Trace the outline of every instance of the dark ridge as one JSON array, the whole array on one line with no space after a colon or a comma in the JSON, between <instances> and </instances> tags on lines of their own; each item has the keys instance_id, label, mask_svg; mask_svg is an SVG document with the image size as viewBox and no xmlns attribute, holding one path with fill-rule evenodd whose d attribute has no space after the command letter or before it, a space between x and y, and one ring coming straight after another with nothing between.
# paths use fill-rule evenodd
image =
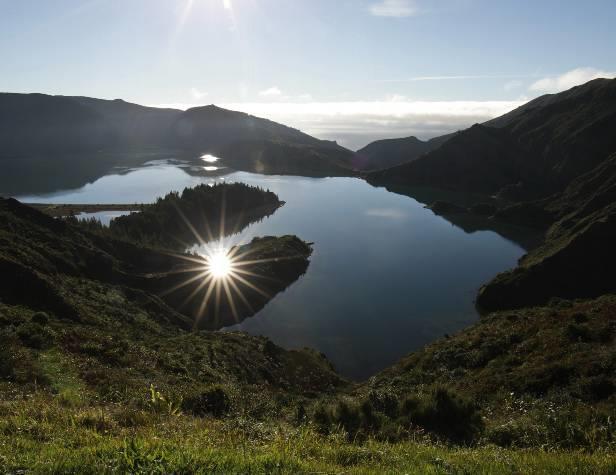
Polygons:
<instances>
[{"instance_id":1,"label":"dark ridge","mask_svg":"<svg viewBox=\"0 0 616 475\"><path fill-rule=\"evenodd\" d=\"M193 156L218 150L223 159L228 154L239 169L254 169L251 149L246 150L246 143L266 143L265 154L285 155L285 160L275 159L268 164L272 173L284 173L291 168L301 175L305 167L313 175L317 169L320 176L337 175L352 175L355 164L353 153L333 142L320 140L295 129L264 119L212 105L194 108L184 111L141 106L118 99L106 100L83 97L51 96L40 94L24 94L2 93L0 97L0 159L43 155L51 160L58 156L96 154L103 152L121 153L160 150L173 150ZM286 159L294 162L286 166ZM94 159L83 156L82 160ZM275 163L278 168L271 168Z\"/></svg>"},{"instance_id":2,"label":"dark ridge","mask_svg":"<svg viewBox=\"0 0 616 475\"><path fill-rule=\"evenodd\" d=\"M594 168L616 150L616 136L612 133L616 128L616 79L598 79L561 93L541 97L497 119L461 132L435 150L427 153L419 159L387 170L370 173L366 178L373 184L395 184L422 185L495 194L516 188L515 201L546 197L553 193L563 191L572 180Z\"/></svg>"},{"instance_id":3,"label":"dark ridge","mask_svg":"<svg viewBox=\"0 0 616 475\"><path fill-rule=\"evenodd\" d=\"M358 159L360 161L362 170L372 170L389 168L403 163L412 161L429 152L441 146L450 136L439 137L426 141L419 140L417 137L412 136L407 138L379 140L371 143L357 151Z\"/></svg>"}]
</instances>

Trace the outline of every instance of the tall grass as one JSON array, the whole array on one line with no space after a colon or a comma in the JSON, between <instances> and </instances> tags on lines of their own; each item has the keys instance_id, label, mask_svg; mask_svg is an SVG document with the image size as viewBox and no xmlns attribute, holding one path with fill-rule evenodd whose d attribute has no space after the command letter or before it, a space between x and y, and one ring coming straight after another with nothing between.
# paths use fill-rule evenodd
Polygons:
<instances>
[{"instance_id":1,"label":"tall grass","mask_svg":"<svg viewBox=\"0 0 616 475\"><path fill-rule=\"evenodd\" d=\"M492 446L465 448L413 441L389 443L367 438L361 443L348 441L346 435L335 431L326 436L319 434L309 423L296 427L274 422L269 423L248 419L241 422L235 418L219 419L163 414L133 409L141 415L127 427L126 409L120 406L90 407L67 407L43 394L35 394L30 399L0 403L0 473L27 470L31 473L286 473L426 473L441 474L462 473L485 474L544 473L608 474L616 471L616 460L613 452L601 450L594 453L504 449Z\"/></svg>"}]
</instances>

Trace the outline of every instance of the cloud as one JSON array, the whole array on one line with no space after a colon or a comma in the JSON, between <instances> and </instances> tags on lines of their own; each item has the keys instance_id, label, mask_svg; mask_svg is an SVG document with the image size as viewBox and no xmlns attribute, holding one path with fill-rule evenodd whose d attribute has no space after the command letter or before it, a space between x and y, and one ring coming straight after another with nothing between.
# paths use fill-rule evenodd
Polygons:
<instances>
[{"instance_id":1,"label":"cloud","mask_svg":"<svg viewBox=\"0 0 616 475\"><path fill-rule=\"evenodd\" d=\"M535 82L528 88L532 91L550 93L560 92L585 83L591 80L599 78L612 78L616 77L616 72L609 72L588 67L574 69L558 76L546 77Z\"/></svg>"},{"instance_id":2,"label":"cloud","mask_svg":"<svg viewBox=\"0 0 616 475\"><path fill-rule=\"evenodd\" d=\"M408 17L417 14L418 10L413 0L382 0L369 6L369 10L372 15L384 17Z\"/></svg>"},{"instance_id":3,"label":"cloud","mask_svg":"<svg viewBox=\"0 0 616 475\"><path fill-rule=\"evenodd\" d=\"M269 97L278 97L282 96L282 92L278 87L274 86L267 89L260 91L259 94L260 96Z\"/></svg>"},{"instance_id":4,"label":"cloud","mask_svg":"<svg viewBox=\"0 0 616 475\"><path fill-rule=\"evenodd\" d=\"M521 105L527 101L413 101L401 96L391 96L388 100L378 101L318 102L301 102L297 101L257 103L229 103L220 105L229 109L242 111L254 115L267 118L299 129L322 139L335 140L347 147L357 149L376 139L401 137L413 135L425 139L464 129L476 123L480 123L504 114Z\"/></svg>"},{"instance_id":5,"label":"cloud","mask_svg":"<svg viewBox=\"0 0 616 475\"><path fill-rule=\"evenodd\" d=\"M207 92L199 90L199 89L193 87L190 91L192 97L197 100L200 100L206 97L208 94Z\"/></svg>"},{"instance_id":6,"label":"cloud","mask_svg":"<svg viewBox=\"0 0 616 475\"><path fill-rule=\"evenodd\" d=\"M387 100L372 101L304 102L298 100L288 101L280 101L278 97L268 102L238 102L216 104L224 108L240 111L268 119L293 127L320 138L338 141L341 145L356 150L377 139L402 137L414 135L423 140L467 128L476 123L481 123L504 114L523 104L528 100L504 101L413 101L403 96L390 96ZM186 109L196 104L159 104L158 107L167 107Z\"/></svg>"},{"instance_id":7,"label":"cloud","mask_svg":"<svg viewBox=\"0 0 616 475\"><path fill-rule=\"evenodd\" d=\"M405 78L389 79L380 79L375 82L392 83L417 82L430 81L468 80L499 79L528 78L537 78L537 75L517 75L495 74L491 74L487 75L451 75L429 76L418 76Z\"/></svg>"}]
</instances>

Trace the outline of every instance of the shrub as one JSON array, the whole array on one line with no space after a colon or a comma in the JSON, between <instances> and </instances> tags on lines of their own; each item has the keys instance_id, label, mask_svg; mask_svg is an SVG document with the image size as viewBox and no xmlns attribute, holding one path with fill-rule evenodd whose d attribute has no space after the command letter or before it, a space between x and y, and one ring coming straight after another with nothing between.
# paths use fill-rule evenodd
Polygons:
<instances>
[{"instance_id":1,"label":"shrub","mask_svg":"<svg viewBox=\"0 0 616 475\"><path fill-rule=\"evenodd\" d=\"M44 326L48 324L49 322L49 316L44 312L36 312L36 313L32 315L31 320L33 323L38 324Z\"/></svg>"},{"instance_id":2,"label":"shrub","mask_svg":"<svg viewBox=\"0 0 616 475\"><path fill-rule=\"evenodd\" d=\"M613 395L616 391L616 387L613 381L604 376L598 376L590 379L583 385L583 389L588 398L593 401L599 401L607 398Z\"/></svg>"},{"instance_id":3,"label":"shrub","mask_svg":"<svg viewBox=\"0 0 616 475\"><path fill-rule=\"evenodd\" d=\"M543 395L555 387L562 387L568 385L576 372L576 368L570 365L557 362L535 368L521 383L520 392L527 392L539 396Z\"/></svg>"},{"instance_id":4,"label":"shrub","mask_svg":"<svg viewBox=\"0 0 616 475\"><path fill-rule=\"evenodd\" d=\"M344 430L350 440L357 440L368 434L378 435L380 429L387 420L385 416L374 409L370 399L366 399L360 404L343 400L337 402L334 406L329 408L321 404L316 408L313 419L318 430L322 433L328 433L331 429L335 428Z\"/></svg>"},{"instance_id":5,"label":"shrub","mask_svg":"<svg viewBox=\"0 0 616 475\"><path fill-rule=\"evenodd\" d=\"M299 403L296 409L295 418L296 425L300 425L304 424L307 420L307 413L305 408L303 404Z\"/></svg>"},{"instance_id":6,"label":"shrub","mask_svg":"<svg viewBox=\"0 0 616 475\"><path fill-rule=\"evenodd\" d=\"M345 401L339 401L334 412L334 422L351 436L355 436L362 426L362 415L360 409L355 405L350 404Z\"/></svg>"},{"instance_id":7,"label":"shrub","mask_svg":"<svg viewBox=\"0 0 616 475\"><path fill-rule=\"evenodd\" d=\"M368 399L375 410L383 413L390 417L397 417L399 410L399 402L397 397L392 393L388 391L371 390L368 395Z\"/></svg>"},{"instance_id":8,"label":"shrub","mask_svg":"<svg viewBox=\"0 0 616 475\"><path fill-rule=\"evenodd\" d=\"M575 323L579 324L584 323L588 321L588 317L585 314L581 313L576 313L573 317Z\"/></svg>"},{"instance_id":9,"label":"shrub","mask_svg":"<svg viewBox=\"0 0 616 475\"><path fill-rule=\"evenodd\" d=\"M490 429L486 437L488 441L502 447L510 447L520 443L524 438L524 433L517 424L512 422L495 427Z\"/></svg>"},{"instance_id":10,"label":"shrub","mask_svg":"<svg viewBox=\"0 0 616 475\"><path fill-rule=\"evenodd\" d=\"M209 389L192 396L186 397L183 402L182 406L184 410L198 416L202 416L211 415L215 417L221 417L229 413L231 408L231 404L230 399L225 390L219 386L214 386Z\"/></svg>"},{"instance_id":11,"label":"shrub","mask_svg":"<svg viewBox=\"0 0 616 475\"><path fill-rule=\"evenodd\" d=\"M566 329L566 335L571 341L576 342L580 341L583 342L588 342L592 340L592 336L589 327L585 325L577 324L569 324Z\"/></svg>"},{"instance_id":12,"label":"shrub","mask_svg":"<svg viewBox=\"0 0 616 475\"><path fill-rule=\"evenodd\" d=\"M42 349L50 347L53 342L53 335L47 328L38 323L32 322L28 322L19 326L17 330L17 334L23 343L25 345L31 348L38 349Z\"/></svg>"},{"instance_id":13,"label":"shrub","mask_svg":"<svg viewBox=\"0 0 616 475\"><path fill-rule=\"evenodd\" d=\"M332 422L331 418L331 414L327 407L322 403L315 408L313 416L313 420L315 424L318 431L325 434L329 432Z\"/></svg>"},{"instance_id":14,"label":"shrub","mask_svg":"<svg viewBox=\"0 0 616 475\"><path fill-rule=\"evenodd\" d=\"M398 441L404 435L410 434L409 429L414 429L418 426L439 436L455 442L470 442L483 431L483 424L480 416L473 403L459 397L448 390L440 388L420 398L408 398L401 404L390 394L373 392L360 404L340 400L332 409L322 404L316 407L313 419L318 430L323 433L328 433L332 428L336 427L344 430L350 439L356 440L370 433L378 439L393 441Z\"/></svg>"},{"instance_id":15,"label":"shrub","mask_svg":"<svg viewBox=\"0 0 616 475\"><path fill-rule=\"evenodd\" d=\"M12 347L12 341L11 334L5 330L1 330L0 333L0 379L11 379L14 375L15 354Z\"/></svg>"},{"instance_id":16,"label":"shrub","mask_svg":"<svg viewBox=\"0 0 616 475\"><path fill-rule=\"evenodd\" d=\"M403 405L404 410L407 414L409 421L422 427L431 432L455 442L470 442L483 430L483 424L480 415L472 402L464 399L445 388L438 388L431 393L418 400L408 399Z\"/></svg>"}]
</instances>

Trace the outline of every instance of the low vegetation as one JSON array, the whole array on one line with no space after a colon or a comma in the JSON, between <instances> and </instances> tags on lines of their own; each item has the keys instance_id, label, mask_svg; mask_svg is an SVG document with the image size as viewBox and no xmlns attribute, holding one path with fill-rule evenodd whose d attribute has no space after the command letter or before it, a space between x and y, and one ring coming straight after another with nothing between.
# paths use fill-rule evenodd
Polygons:
<instances>
[{"instance_id":1,"label":"low vegetation","mask_svg":"<svg viewBox=\"0 0 616 475\"><path fill-rule=\"evenodd\" d=\"M172 192L150 205L142 205L139 213L133 213L113 219L108 229L104 227L95 219L86 223L91 230L116 238L125 239L147 246L160 247L182 251L194 244L204 241L239 232L248 225L271 214L282 204L274 193L255 187L239 183L229 184L199 185L193 188L185 188L182 193Z\"/></svg>"},{"instance_id":2,"label":"low vegetation","mask_svg":"<svg viewBox=\"0 0 616 475\"><path fill-rule=\"evenodd\" d=\"M0 201L0 266L3 274L13 277L0 288L0 472L69 473L388 473L613 473L616 469L614 446L616 296L584 301L554 300L549 306L492 314L459 334L443 338L363 383L351 383L339 377L324 356L308 349L286 351L265 338L236 333L198 330L189 316L175 309L142 281L169 264L170 254L135 244L136 238L119 239L91 226L53 219L12 200ZM286 249L307 259L309 248L298 237L263 238L248 245L268 264Z\"/></svg>"}]
</instances>

